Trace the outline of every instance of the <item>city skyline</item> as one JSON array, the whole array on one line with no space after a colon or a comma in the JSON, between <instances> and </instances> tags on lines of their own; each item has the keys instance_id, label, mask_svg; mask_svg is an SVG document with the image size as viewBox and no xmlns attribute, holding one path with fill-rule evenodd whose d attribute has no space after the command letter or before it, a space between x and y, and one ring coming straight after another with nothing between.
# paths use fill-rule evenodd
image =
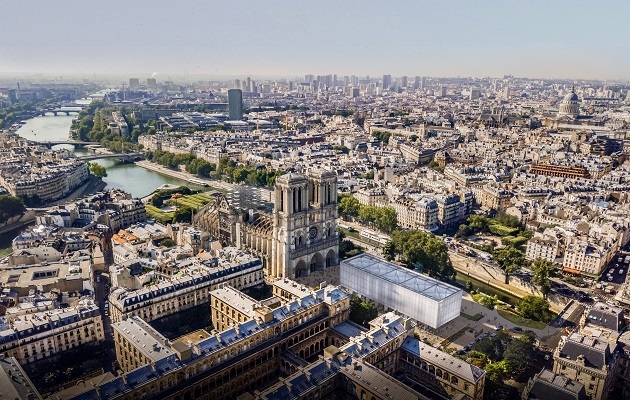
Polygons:
<instances>
[{"instance_id":1,"label":"city skyline","mask_svg":"<svg viewBox=\"0 0 630 400\"><path fill-rule=\"evenodd\" d=\"M583 79L630 79L629 45L621 33L630 5L622 2L556 2L549 4L534 2L522 9L496 2L487 2L481 5L464 2L401 2L378 5L348 2L342 7L332 2L319 2L316 7L298 6L286 1L247 5L221 1L210 4L179 2L177 7L169 7L164 3L140 1L131 4L114 1L106 8L67 0L61 6L43 3L36 6L14 2L5 7L6 15L14 15L0 29L4 37L11 38L1 48L5 56L0 68L1 75L50 73L87 75L120 74L148 76L157 71L162 76L300 76L304 74L335 72L339 75L448 76L502 76L508 74L521 77ZM596 15L606 15L605 29L591 18ZM95 31L93 16L108 22ZM35 29L23 29L24 24L39 27Z\"/></svg>"}]
</instances>

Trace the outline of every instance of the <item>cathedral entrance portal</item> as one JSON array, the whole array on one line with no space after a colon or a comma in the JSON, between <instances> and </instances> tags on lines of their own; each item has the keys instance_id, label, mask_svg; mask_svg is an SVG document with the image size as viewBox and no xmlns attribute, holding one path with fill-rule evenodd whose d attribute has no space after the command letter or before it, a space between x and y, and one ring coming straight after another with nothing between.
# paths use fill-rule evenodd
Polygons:
<instances>
[{"instance_id":1,"label":"cathedral entrance portal","mask_svg":"<svg viewBox=\"0 0 630 400\"><path fill-rule=\"evenodd\" d=\"M311 273L317 271L322 271L324 270L324 266L323 259L320 253L318 252L313 255L313 256L310 262L309 269Z\"/></svg>"},{"instance_id":2,"label":"cathedral entrance portal","mask_svg":"<svg viewBox=\"0 0 630 400\"><path fill-rule=\"evenodd\" d=\"M296 266L295 271L295 277L296 279L302 277L308 276L308 272L306 264L303 260L300 260Z\"/></svg>"},{"instance_id":3,"label":"cathedral entrance portal","mask_svg":"<svg viewBox=\"0 0 630 400\"><path fill-rule=\"evenodd\" d=\"M336 266L338 264L337 261L337 256L334 250L329 250L325 261L325 268L328 268L332 266Z\"/></svg>"}]
</instances>

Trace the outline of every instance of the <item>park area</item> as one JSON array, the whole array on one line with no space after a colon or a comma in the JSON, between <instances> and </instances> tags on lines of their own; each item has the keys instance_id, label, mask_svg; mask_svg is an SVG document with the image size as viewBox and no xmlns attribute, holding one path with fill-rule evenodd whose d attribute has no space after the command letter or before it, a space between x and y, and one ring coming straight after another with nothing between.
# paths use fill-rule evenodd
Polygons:
<instances>
[{"instance_id":1,"label":"park area","mask_svg":"<svg viewBox=\"0 0 630 400\"><path fill-rule=\"evenodd\" d=\"M159 190L154 196L151 202L145 205L148 217L154 219L159 222L164 224L189 220L193 211L196 211L211 201L212 196L206 193L184 194L176 191L172 193L161 193Z\"/></svg>"}]
</instances>

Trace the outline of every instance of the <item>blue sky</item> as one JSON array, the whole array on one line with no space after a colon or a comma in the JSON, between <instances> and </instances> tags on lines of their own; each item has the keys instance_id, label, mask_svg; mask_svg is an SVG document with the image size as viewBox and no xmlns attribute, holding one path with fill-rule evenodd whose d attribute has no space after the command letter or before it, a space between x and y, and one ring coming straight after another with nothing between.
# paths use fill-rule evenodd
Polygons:
<instances>
[{"instance_id":1,"label":"blue sky","mask_svg":"<svg viewBox=\"0 0 630 400\"><path fill-rule=\"evenodd\" d=\"M206 74L232 76L301 76L308 73L317 74L359 75L498 76L505 74L528 77L630 79L630 1L509 1L460 0L424 1L358 1L212 0L208 1L118 0L97 1L81 0L3 0L0 22L0 72L120 73L139 74Z\"/></svg>"}]
</instances>

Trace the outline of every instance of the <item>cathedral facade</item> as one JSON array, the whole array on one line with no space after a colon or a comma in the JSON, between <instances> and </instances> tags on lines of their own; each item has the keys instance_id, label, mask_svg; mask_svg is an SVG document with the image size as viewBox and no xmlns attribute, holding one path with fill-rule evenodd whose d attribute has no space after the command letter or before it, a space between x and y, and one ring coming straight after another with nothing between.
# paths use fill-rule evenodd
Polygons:
<instances>
[{"instance_id":1,"label":"cathedral facade","mask_svg":"<svg viewBox=\"0 0 630 400\"><path fill-rule=\"evenodd\" d=\"M197 227L206 231L224 245L236 246L261 258L267 276L275 278L297 278L306 276L315 271L322 271L329 267L338 265L338 222L337 177L334 172L324 171L311 171L306 174L288 173L277 178L273 196L273 211L269 213L263 211L241 208L233 204L223 195L215 196L214 201L200 209L192 221Z\"/></svg>"}]
</instances>

